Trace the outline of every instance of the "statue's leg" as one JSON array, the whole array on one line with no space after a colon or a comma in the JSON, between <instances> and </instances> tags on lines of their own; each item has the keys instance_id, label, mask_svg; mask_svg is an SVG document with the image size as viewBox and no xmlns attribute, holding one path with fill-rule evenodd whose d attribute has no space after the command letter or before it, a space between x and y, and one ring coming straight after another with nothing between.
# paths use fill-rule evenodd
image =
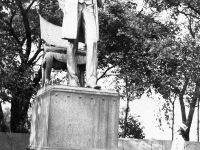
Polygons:
<instances>
[{"instance_id":1,"label":"statue's leg","mask_svg":"<svg viewBox=\"0 0 200 150\"><path fill-rule=\"evenodd\" d=\"M84 9L83 14L83 25L85 33L85 42L87 51L86 62L86 85L87 87L96 88L98 89L102 87L96 85L97 79L97 38L96 23L95 18L93 5L89 5Z\"/></svg>"},{"instance_id":2,"label":"statue's leg","mask_svg":"<svg viewBox=\"0 0 200 150\"><path fill-rule=\"evenodd\" d=\"M54 53L50 52L47 52L45 56L46 65L45 68L45 84L50 84L50 80L51 72L53 64Z\"/></svg>"},{"instance_id":3,"label":"statue's leg","mask_svg":"<svg viewBox=\"0 0 200 150\"><path fill-rule=\"evenodd\" d=\"M66 57L68 59L66 60L68 75L68 85L71 86L79 86L79 81L78 76L77 65L76 56L77 48L78 42L77 44L77 39L73 40L68 39L70 40L68 40L68 45Z\"/></svg>"},{"instance_id":4,"label":"statue's leg","mask_svg":"<svg viewBox=\"0 0 200 150\"><path fill-rule=\"evenodd\" d=\"M85 84L85 65L78 65L79 73L79 78L80 84L83 88Z\"/></svg>"},{"instance_id":5,"label":"statue's leg","mask_svg":"<svg viewBox=\"0 0 200 150\"><path fill-rule=\"evenodd\" d=\"M79 7L78 11L78 15L77 20L78 18L77 31L77 35L76 39L68 39L67 54L66 53L67 57L67 62L68 78L68 85L71 86L80 86L79 82L77 66L77 59L76 54L77 56L78 42L79 34L79 30L81 23L81 18L82 14L81 16L83 5L81 4L77 7Z\"/></svg>"},{"instance_id":6,"label":"statue's leg","mask_svg":"<svg viewBox=\"0 0 200 150\"><path fill-rule=\"evenodd\" d=\"M45 71L46 63L44 59L44 62L42 64L42 88L44 86L45 82Z\"/></svg>"}]
</instances>

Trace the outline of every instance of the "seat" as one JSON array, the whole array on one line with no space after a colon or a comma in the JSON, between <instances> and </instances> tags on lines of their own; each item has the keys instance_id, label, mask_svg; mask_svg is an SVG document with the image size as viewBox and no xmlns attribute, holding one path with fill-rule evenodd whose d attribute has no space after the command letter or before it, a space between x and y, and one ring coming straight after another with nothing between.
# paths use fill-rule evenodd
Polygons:
<instances>
[{"instance_id":1,"label":"seat","mask_svg":"<svg viewBox=\"0 0 200 150\"><path fill-rule=\"evenodd\" d=\"M44 86L45 83L51 80L50 78L51 70L52 68L57 69L66 69L68 68L63 68L63 66L66 66L66 58L67 48L66 44L67 44L66 40L65 40L61 38L62 32L61 26L58 26L51 23L46 20L40 15L40 25L41 37L44 41L44 55L42 65L42 85ZM77 53L77 63L78 75L81 87L82 86L84 86L85 82L84 76L86 60L86 52L85 48L83 44L79 43L79 47ZM62 64L62 68L60 65L53 64L56 63L58 64L58 62L61 63L65 63L65 65Z\"/></svg>"}]
</instances>

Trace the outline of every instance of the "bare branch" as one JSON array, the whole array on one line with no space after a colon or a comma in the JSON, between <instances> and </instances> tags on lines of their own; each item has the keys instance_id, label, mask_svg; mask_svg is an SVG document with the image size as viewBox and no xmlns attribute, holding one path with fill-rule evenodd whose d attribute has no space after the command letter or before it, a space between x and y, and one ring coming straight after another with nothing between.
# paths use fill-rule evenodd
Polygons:
<instances>
[{"instance_id":1,"label":"bare branch","mask_svg":"<svg viewBox=\"0 0 200 150\"><path fill-rule=\"evenodd\" d=\"M35 25L35 28L31 29L31 34L32 32L32 31L36 30L39 26L40 27L39 23L36 27ZM26 37L24 37L21 42L22 44L23 45L26 40Z\"/></svg>"},{"instance_id":2,"label":"bare branch","mask_svg":"<svg viewBox=\"0 0 200 150\"><path fill-rule=\"evenodd\" d=\"M43 58L43 55L40 55L37 60L36 60L32 63L35 64L38 62L38 59L39 61L42 56Z\"/></svg>"},{"instance_id":3,"label":"bare branch","mask_svg":"<svg viewBox=\"0 0 200 150\"><path fill-rule=\"evenodd\" d=\"M187 13L182 11L178 9L177 10L178 12L186 16L191 16L197 19L200 19L200 17L198 17L190 13Z\"/></svg>"},{"instance_id":4,"label":"bare branch","mask_svg":"<svg viewBox=\"0 0 200 150\"><path fill-rule=\"evenodd\" d=\"M36 1L37 0L33 0L27 8L26 11L27 14L28 12L32 6Z\"/></svg>"},{"instance_id":5,"label":"bare branch","mask_svg":"<svg viewBox=\"0 0 200 150\"><path fill-rule=\"evenodd\" d=\"M108 67L104 72L97 80L97 81L104 77L105 77L106 73L110 70L116 66L110 66L112 67Z\"/></svg>"},{"instance_id":6,"label":"bare branch","mask_svg":"<svg viewBox=\"0 0 200 150\"><path fill-rule=\"evenodd\" d=\"M26 41L27 39L26 46L26 56L25 61L27 61L31 51L31 45L32 41L31 36L31 31L29 22L27 13L23 7L21 1L17 0L16 1L16 3L20 10L21 14L23 18L23 22L25 30L26 36Z\"/></svg>"},{"instance_id":7,"label":"bare branch","mask_svg":"<svg viewBox=\"0 0 200 150\"><path fill-rule=\"evenodd\" d=\"M138 17L142 14L143 10L143 7L138 13L136 16Z\"/></svg>"},{"instance_id":8,"label":"bare branch","mask_svg":"<svg viewBox=\"0 0 200 150\"><path fill-rule=\"evenodd\" d=\"M42 50L41 47L42 43L42 39L40 39L39 43L38 48L34 55L28 62L29 65L32 65L34 61L36 62L34 63L38 62L34 60L37 58L37 57Z\"/></svg>"},{"instance_id":9,"label":"bare branch","mask_svg":"<svg viewBox=\"0 0 200 150\"><path fill-rule=\"evenodd\" d=\"M189 23L188 28L192 37L195 38L195 34L192 30L192 21L191 17L192 16L188 17Z\"/></svg>"}]
</instances>

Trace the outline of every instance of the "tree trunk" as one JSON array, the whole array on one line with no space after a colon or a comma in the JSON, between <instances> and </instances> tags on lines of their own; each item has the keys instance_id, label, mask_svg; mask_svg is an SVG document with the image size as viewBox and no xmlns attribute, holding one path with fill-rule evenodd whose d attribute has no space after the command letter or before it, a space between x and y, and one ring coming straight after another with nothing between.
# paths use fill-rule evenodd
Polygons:
<instances>
[{"instance_id":1,"label":"tree trunk","mask_svg":"<svg viewBox=\"0 0 200 150\"><path fill-rule=\"evenodd\" d=\"M25 100L21 100L18 98L13 98L11 101L11 118L10 122L11 128L11 132L16 133L26 133L28 132L27 121L28 116L27 115L28 110L29 106L29 101ZM28 99L30 100L31 99L27 97L27 99Z\"/></svg>"},{"instance_id":2,"label":"tree trunk","mask_svg":"<svg viewBox=\"0 0 200 150\"><path fill-rule=\"evenodd\" d=\"M179 94L179 100L181 109L182 121L185 122L186 122L186 114L185 107L183 99L183 97L187 88L189 81L188 77L187 79L186 77L185 82L183 86L183 88Z\"/></svg>"},{"instance_id":3,"label":"tree trunk","mask_svg":"<svg viewBox=\"0 0 200 150\"><path fill-rule=\"evenodd\" d=\"M4 116L2 106L0 101L0 131L3 132L4 132L5 123L4 118Z\"/></svg>"},{"instance_id":4,"label":"tree trunk","mask_svg":"<svg viewBox=\"0 0 200 150\"><path fill-rule=\"evenodd\" d=\"M191 124L192 122L195 109L195 105L197 100L197 98L195 98L196 100L193 99L191 104L190 105L189 114L188 115L186 125L187 123L188 128L186 132L186 140L189 141L189 135Z\"/></svg>"},{"instance_id":5,"label":"tree trunk","mask_svg":"<svg viewBox=\"0 0 200 150\"><path fill-rule=\"evenodd\" d=\"M172 141L174 137L174 118L175 114L174 111L175 105L174 107L175 101L175 99L173 103L172 104L173 110L172 114L173 112L172 117Z\"/></svg>"},{"instance_id":6,"label":"tree trunk","mask_svg":"<svg viewBox=\"0 0 200 150\"><path fill-rule=\"evenodd\" d=\"M181 109L182 121L185 122L186 122L186 116L185 107L183 99L183 95L181 93L179 96L179 100Z\"/></svg>"},{"instance_id":7,"label":"tree trunk","mask_svg":"<svg viewBox=\"0 0 200 150\"><path fill-rule=\"evenodd\" d=\"M197 142L199 142L199 99L198 97L197 106Z\"/></svg>"},{"instance_id":8,"label":"tree trunk","mask_svg":"<svg viewBox=\"0 0 200 150\"><path fill-rule=\"evenodd\" d=\"M27 113L29 108L30 100L35 91L34 92L34 87L37 87L41 77L41 68L40 68L37 75L36 76L33 80L33 87L30 87L26 89L23 91L20 89L16 89L18 95L14 95L12 100L11 101L11 117L10 124L11 132L18 133L26 133L28 132L27 121L28 117ZM25 97L21 95L26 95L26 97ZM23 94L23 92L26 93L27 94Z\"/></svg>"},{"instance_id":9,"label":"tree trunk","mask_svg":"<svg viewBox=\"0 0 200 150\"><path fill-rule=\"evenodd\" d=\"M129 109L129 104L130 100L131 99L127 98L127 104L125 112L125 116L124 125L124 130L122 138L125 138L126 137L127 129L127 122Z\"/></svg>"},{"instance_id":10,"label":"tree trunk","mask_svg":"<svg viewBox=\"0 0 200 150\"><path fill-rule=\"evenodd\" d=\"M186 141L189 141L189 137L190 129L192 122L195 109L197 101L198 97L197 99L196 93L200 92L199 91L199 84L197 84L195 90L191 103L190 102L190 107L188 115L186 125L187 123L188 128L186 132Z\"/></svg>"},{"instance_id":11,"label":"tree trunk","mask_svg":"<svg viewBox=\"0 0 200 150\"><path fill-rule=\"evenodd\" d=\"M125 111L124 127L124 129L123 133L122 138L125 138L126 137L127 129L127 123L129 108L129 104L130 100L128 92L128 80L126 75L125 81L126 85L125 84L126 90L126 91L127 105Z\"/></svg>"}]
</instances>

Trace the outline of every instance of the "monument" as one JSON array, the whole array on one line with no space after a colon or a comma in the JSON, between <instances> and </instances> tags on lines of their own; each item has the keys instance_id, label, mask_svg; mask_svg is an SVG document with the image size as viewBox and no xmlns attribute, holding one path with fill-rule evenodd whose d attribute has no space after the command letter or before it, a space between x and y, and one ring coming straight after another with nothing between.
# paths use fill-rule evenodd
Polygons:
<instances>
[{"instance_id":1,"label":"monument","mask_svg":"<svg viewBox=\"0 0 200 150\"><path fill-rule=\"evenodd\" d=\"M44 48L44 54L42 64L41 63L42 69L42 87L51 83L52 82L50 77L52 68L55 69L60 70L60 69L64 70L67 69L66 60L67 60L66 55L67 51L66 40L64 40L61 38L62 32L62 27L54 25L46 20L40 15L40 24L41 38L45 41ZM80 85L83 87L85 83L84 73L85 69L86 59L86 52L84 47L83 46L79 48L78 47L77 56L76 54L78 74Z\"/></svg>"},{"instance_id":2,"label":"monument","mask_svg":"<svg viewBox=\"0 0 200 150\"><path fill-rule=\"evenodd\" d=\"M26 149L33 150L92 150L96 149L113 150L118 149L118 126L119 104L119 98L118 93L114 91L104 90L100 89L100 86L96 85L97 58L98 22L97 6L102 6L104 0L62 0L64 3L63 11L64 15L62 30L62 37L64 41L64 47L66 43L66 61L69 78L69 85L45 85L39 90L32 104L32 109L31 130L29 147ZM81 36L80 26L82 26L84 30L84 41L86 45L86 87L80 87L80 85L77 68L77 56L78 42ZM67 26L67 20L71 23L73 20L75 24L69 24ZM72 14L71 18L68 14Z\"/></svg>"},{"instance_id":3,"label":"monument","mask_svg":"<svg viewBox=\"0 0 200 150\"><path fill-rule=\"evenodd\" d=\"M69 86L80 86L79 82L77 69L76 54L78 47L78 42L80 41L85 43L87 52L86 57L86 87L99 89L101 87L97 85L96 86L97 76L97 41L99 40L98 25L99 27L98 20L98 11L97 6L102 7L104 0L65 0L64 4L62 9L64 14L62 29L62 38L67 40L67 64L68 74Z\"/></svg>"}]
</instances>

